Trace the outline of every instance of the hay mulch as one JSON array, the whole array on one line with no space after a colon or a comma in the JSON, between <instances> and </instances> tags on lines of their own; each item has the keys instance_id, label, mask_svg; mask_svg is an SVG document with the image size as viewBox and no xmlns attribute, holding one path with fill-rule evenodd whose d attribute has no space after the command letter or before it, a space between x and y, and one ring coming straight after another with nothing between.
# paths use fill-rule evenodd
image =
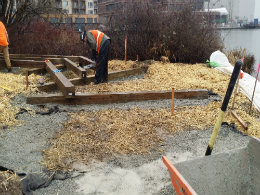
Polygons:
<instances>
[{"instance_id":1,"label":"hay mulch","mask_svg":"<svg viewBox=\"0 0 260 195\"><path fill-rule=\"evenodd\" d=\"M82 111L78 113L71 114L70 119L65 125L65 128L61 131L52 139L50 148L44 151L45 157L44 163L48 169L56 170L58 169L65 170L72 169L73 162L81 162L87 164L94 160L104 161L110 159L119 154L140 154L149 153L155 151L159 151L159 147L164 141L163 137L176 132L203 129L209 128L213 125L217 115L215 108L219 106L219 102L214 102L207 106L188 106L176 108L174 117L171 117L171 109L147 109L135 108L127 110L113 109L95 112L86 112Z\"/></svg>"},{"instance_id":2,"label":"hay mulch","mask_svg":"<svg viewBox=\"0 0 260 195\"><path fill-rule=\"evenodd\" d=\"M167 63L169 64L164 64L160 62L155 62L149 66L147 73L143 79L139 79L128 81L117 82L113 82L102 84L97 85L89 84L91 85L81 86L77 87L77 91L82 93L89 92L96 92L100 93L105 92L117 92L134 91L167 90L174 88L177 90L180 89L192 89L201 88L212 89L216 92L220 92L225 93L225 89L222 88L228 83L229 77L213 69L209 69L206 65L202 64L191 65L187 64L175 64Z\"/></svg>"},{"instance_id":3,"label":"hay mulch","mask_svg":"<svg viewBox=\"0 0 260 195\"><path fill-rule=\"evenodd\" d=\"M116 71L125 70L129 69L138 68L143 66L143 63L138 63L135 61L131 61L131 60L124 62L126 61L118 60L112 60L108 62L108 70L109 72Z\"/></svg>"},{"instance_id":4,"label":"hay mulch","mask_svg":"<svg viewBox=\"0 0 260 195\"><path fill-rule=\"evenodd\" d=\"M20 109L13 105L11 103L12 98L21 93L26 95L36 93L37 88L36 87L36 86L39 81L40 76L33 74L29 76L29 80L30 84L28 89L26 89L26 83L25 74L23 73L18 74L10 73L4 73L0 72L0 114L1 112L0 119L0 128L6 125L11 126L15 125L20 123L15 118L16 114L19 110ZM5 87L11 90L7 90L1 87Z\"/></svg>"},{"instance_id":5,"label":"hay mulch","mask_svg":"<svg viewBox=\"0 0 260 195\"><path fill-rule=\"evenodd\" d=\"M130 69L139 68L145 66L147 66L147 62L140 62L132 61L130 60L126 62L121 60L110 60L112 61L108 61L108 72L112 72L125 70ZM87 71L87 75L94 75L95 73L95 71L91 69L90 69L88 70Z\"/></svg>"},{"instance_id":6,"label":"hay mulch","mask_svg":"<svg viewBox=\"0 0 260 195\"><path fill-rule=\"evenodd\" d=\"M0 172L0 194L7 195L5 194L12 195L21 195L23 194L22 191L21 179L15 174L9 171L3 171L5 172Z\"/></svg>"},{"instance_id":7,"label":"hay mulch","mask_svg":"<svg viewBox=\"0 0 260 195\"><path fill-rule=\"evenodd\" d=\"M45 165L50 169L71 169L73 162L82 162L87 164L94 159L102 161L111 158L115 155L120 154L139 154L148 153L158 149L158 146L164 141L161 135L162 132L170 134L181 131L205 129L214 126L222 102L213 102L206 106L193 106L176 108L174 117L171 117L171 109L142 109L138 108L126 110L108 110L96 112L81 112L71 115L69 122L67 122L63 131L59 132L52 141L51 148L45 151ZM98 92L127 91L155 90L188 89L204 88L215 92L224 97L230 77L221 73L202 64L193 65L181 64L165 64L156 62L150 66L144 79L129 81L86 86L77 88L82 92ZM245 132L236 120L227 112L226 116L224 120L230 123L235 123L239 130L246 134L260 137L260 124L256 121L256 117L260 114L255 108L251 116L248 115L248 99L240 92L236 98L235 110L240 116L244 120L249 123L249 129ZM229 105L229 110L231 105L233 96Z\"/></svg>"},{"instance_id":8,"label":"hay mulch","mask_svg":"<svg viewBox=\"0 0 260 195\"><path fill-rule=\"evenodd\" d=\"M165 64L161 62L155 62L151 65L150 65L144 79L138 79L129 81L117 82L113 82L96 85L91 84L86 86L81 86L77 88L77 91L82 93L91 92L95 93L112 92L142 91L163 90L171 90L173 87L175 90L188 89L196 89L201 88L211 90L223 97L225 96L226 91L230 78L230 76L222 73L204 64L173 64L171 63ZM241 118L245 121L249 123L249 129L247 134L252 135L257 135L259 138L259 133L257 133L260 129L257 129L257 123L256 118L259 117L259 113L254 107L251 117L248 113L249 105L249 100L242 93L238 93L236 98L235 111L239 113L241 112ZM239 130L244 131L236 120L229 122L234 122L238 126ZM230 101L229 110L233 101L233 95Z\"/></svg>"}]
</instances>

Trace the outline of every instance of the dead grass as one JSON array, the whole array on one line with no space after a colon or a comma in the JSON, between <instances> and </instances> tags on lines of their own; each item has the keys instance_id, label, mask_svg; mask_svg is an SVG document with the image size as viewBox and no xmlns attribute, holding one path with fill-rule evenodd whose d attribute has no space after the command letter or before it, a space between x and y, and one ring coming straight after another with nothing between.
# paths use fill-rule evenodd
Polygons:
<instances>
[{"instance_id":1,"label":"dead grass","mask_svg":"<svg viewBox=\"0 0 260 195\"><path fill-rule=\"evenodd\" d=\"M148 153L158 149L158 145L164 141L160 135L161 133L168 134L183 131L205 129L214 125L222 102L213 102L206 106L179 107L175 111L175 116L172 118L170 109L142 109L138 108L126 110L108 110L96 112L80 112L75 114L71 114L71 118L65 125L65 127L52 141L50 149L45 151L45 165L50 169L70 169L73 162L79 161L87 164L94 159L99 160L106 160L118 154L139 154ZM165 64L156 62L150 66L144 79L129 81L103 84L99 85L89 85L77 88L82 92L130 91L153 90L188 89L204 88L215 92L224 97L230 77L207 67L203 64L192 65L182 64ZM238 123L228 112L224 120L230 123L235 123L238 129L249 135L260 137L260 124L256 122L256 117L260 114L255 109L252 116L248 115L248 100L243 94L239 93L236 98L235 110L244 121L248 122L249 128L246 133ZM230 108L233 97L230 99L229 110Z\"/></svg>"},{"instance_id":2,"label":"dead grass","mask_svg":"<svg viewBox=\"0 0 260 195\"><path fill-rule=\"evenodd\" d=\"M171 133L187 130L191 130L200 128L203 129L212 125L212 120L208 120L208 116L215 119L215 114L212 112L207 112L211 109L207 107L184 107L176 109L176 116L172 118L170 109L146 109L136 108L127 110L115 109L107 110L96 112L82 112L71 114L70 119L65 125L64 129L58 133L52 141L51 148L45 151L45 160L44 164L50 169L64 169L71 168L72 163L78 161L87 164L94 159L103 161L109 159L118 154L139 154L148 153L158 149L158 145L163 142L157 131L161 131L165 133Z\"/></svg>"},{"instance_id":3,"label":"dead grass","mask_svg":"<svg viewBox=\"0 0 260 195\"><path fill-rule=\"evenodd\" d=\"M15 119L15 115L19 110L18 108L11 104L11 101L13 97L21 93L25 95L32 94L36 92L36 85L38 84L40 76L38 75L33 74L29 76L29 80L30 84L28 89L26 89L26 83L25 74L23 73L19 74L7 73L9 74L0 72L0 124L0 128L5 125L12 126L20 123Z\"/></svg>"},{"instance_id":4,"label":"dead grass","mask_svg":"<svg viewBox=\"0 0 260 195\"><path fill-rule=\"evenodd\" d=\"M5 172L0 172L0 194L6 195L4 194L13 195L21 195L23 194L22 191L21 181L19 177L15 174L12 173L8 171L3 171Z\"/></svg>"},{"instance_id":5,"label":"dead grass","mask_svg":"<svg viewBox=\"0 0 260 195\"><path fill-rule=\"evenodd\" d=\"M133 80L129 81L119 82L111 82L106 84L94 85L92 84L84 86L77 87L77 91L82 93L89 92L96 92L100 93L105 92L111 92L115 91L120 92L126 91L163 90L169 90L173 88L177 89L195 89L199 88L212 89L216 92L226 93L223 87L229 82L229 77L213 69L209 69L206 65L202 64L191 65L187 64L171 64L173 63L164 64L160 62L156 62L150 65L144 79Z\"/></svg>"}]
</instances>

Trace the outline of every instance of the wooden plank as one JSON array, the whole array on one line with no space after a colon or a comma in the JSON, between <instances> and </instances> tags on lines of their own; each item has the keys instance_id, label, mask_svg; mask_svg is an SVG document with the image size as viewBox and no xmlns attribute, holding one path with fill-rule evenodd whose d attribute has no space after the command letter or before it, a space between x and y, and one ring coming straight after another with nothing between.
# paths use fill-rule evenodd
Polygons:
<instances>
[{"instance_id":1,"label":"wooden plank","mask_svg":"<svg viewBox=\"0 0 260 195\"><path fill-rule=\"evenodd\" d=\"M71 70L81 78L84 79L86 79L86 70L83 68L79 66L77 66L77 64L67 58L64 58L64 64L67 68Z\"/></svg>"},{"instance_id":2,"label":"wooden plank","mask_svg":"<svg viewBox=\"0 0 260 195\"><path fill-rule=\"evenodd\" d=\"M94 64L95 62L88 58L83 56L79 56L79 62L81 65L82 66L89 65L90 64Z\"/></svg>"},{"instance_id":3,"label":"wooden plank","mask_svg":"<svg viewBox=\"0 0 260 195\"><path fill-rule=\"evenodd\" d=\"M237 119L241 126L246 130L248 130L248 126L247 125L237 114L234 110L231 110L231 113L233 117Z\"/></svg>"},{"instance_id":4,"label":"wooden plank","mask_svg":"<svg viewBox=\"0 0 260 195\"><path fill-rule=\"evenodd\" d=\"M61 94L44 95L38 96L32 96L27 98L27 104L42 104L46 103L69 104L75 105L96 104L104 104L115 103L135 101L156 100L167 99L172 99L172 91L170 90L168 91L151 91L129 92L125 92L103 93L102 94L96 93L92 93L84 94L78 93L73 97L69 99L64 98ZM175 99L204 99L208 98L208 91L205 89L195 89L193 90L175 90Z\"/></svg>"},{"instance_id":5,"label":"wooden plank","mask_svg":"<svg viewBox=\"0 0 260 195\"><path fill-rule=\"evenodd\" d=\"M12 58L12 57L17 58L25 58L34 57L38 57L53 58L57 58L62 56L60 55L46 55L32 54L9 54L9 57ZM3 56L3 53L0 53L0 56Z\"/></svg>"},{"instance_id":6,"label":"wooden plank","mask_svg":"<svg viewBox=\"0 0 260 195\"><path fill-rule=\"evenodd\" d=\"M79 63L79 56L71 56L55 55L46 55L30 54L9 54L10 59L21 60L27 60L31 59L32 60L38 60L51 59L58 58L62 59L63 58L67 58L74 62ZM4 58L3 55L3 53L0 53L0 58Z\"/></svg>"},{"instance_id":7,"label":"wooden plank","mask_svg":"<svg viewBox=\"0 0 260 195\"><path fill-rule=\"evenodd\" d=\"M117 71L108 73L108 81L116 80L117 79L126 77L131 76L142 74L144 73L144 72L143 68L135 68L137 69L132 69L121 71ZM83 85L88 84L94 81L94 76L88 76L85 81L80 78L69 80L75 85ZM51 83L47 83L44 85L39 85L37 86L40 91L49 91L57 89L58 86L53 82L49 82Z\"/></svg>"},{"instance_id":8,"label":"wooden plank","mask_svg":"<svg viewBox=\"0 0 260 195\"><path fill-rule=\"evenodd\" d=\"M133 68L135 69L130 69L122 71L116 71L109 74L108 75L108 79L109 81L114 80L121 78L127 77L131 76L138 75L145 73L144 69L142 68Z\"/></svg>"},{"instance_id":9,"label":"wooden plank","mask_svg":"<svg viewBox=\"0 0 260 195\"><path fill-rule=\"evenodd\" d=\"M44 68L32 68L34 69L29 69L28 72L29 75L34 74L39 74L43 73L44 75L46 73L46 69ZM65 66L63 65L56 65L56 68L60 70L64 70Z\"/></svg>"},{"instance_id":10,"label":"wooden plank","mask_svg":"<svg viewBox=\"0 0 260 195\"><path fill-rule=\"evenodd\" d=\"M45 68L45 62L43 61L26 60L25 60L10 60L11 62L11 66L14 67L29 68ZM1 65L6 62L5 61L4 59L0 59L0 63Z\"/></svg>"},{"instance_id":11,"label":"wooden plank","mask_svg":"<svg viewBox=\"0 0 260 195\"><path fill-rule=\"evenodd\" d=\"M48 83L47 83L43 85L39 85L37 86L40 91L49 92L49 91L53 91L58 89L58 85L56 83L52 82ZM84 85L86 84L86 80L84 79L74 78L76 79L70 79L69 81L74 85ZM94 77L92 77L93 82L94 81Z\"/></svg>"},{"instance_id":12,"label":"wooden plank","mask_svg":"<svg viewBox=\"0 0 260 195\"><path fill-rule=\"evenodd\" d=\"M75 95L75 87L60 71L49 61L46 62L46 69L50 75L53 80L55 80L55 82L59 88L62 92L65 97L71 97Z\"/></svg>"}]
</instances>

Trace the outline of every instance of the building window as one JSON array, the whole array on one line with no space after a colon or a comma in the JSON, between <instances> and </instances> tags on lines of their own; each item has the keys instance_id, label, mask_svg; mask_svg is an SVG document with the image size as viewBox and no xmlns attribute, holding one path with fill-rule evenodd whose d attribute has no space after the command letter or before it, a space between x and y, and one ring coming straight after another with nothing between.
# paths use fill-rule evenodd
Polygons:
<instances>
[{"instance_id":1,"label":"building window","mask_svg":"<svg viewBox=\"0 0 260 195\"><path fill-rule=\"evenodd\" d=\"M88 2L88 8L93 8L93 2Z\"/></svg>"},{"instance_id":2,"label":"building window","mask_svg":"<svg viewBox=\"0 0 260 195\"><path fill-rule=\"evenodd\" d=\"M58 23L58 18L50 18L50 22L53 23Z\"/></svg>"},{"instance_id":3,"label":"building window","mask_svg":"<svg viewBox=\"0 0 260 195\"><path fill-rule=\"evenodd\" d=\"M65 18L65 23L72 23L72 18Z\"/></svg>"},{"instance_id":4,"label":"building window","mask_svg":"<svg viewBox=\"0 0 260 195\"><path fill-rule=\"evenodd\" d=\"M73 9L72 12L74 14L79 14L79 10L77 9Z\"/></svg>"},{"instance_id":5,"label":"building window","mask_svg":"<svg viewBox=\"0 0 260 195\"><path fill-rule=\"evenodd\" d=\"M75 18L75 22L76 28L77 30L81 29L82 31L84 28L85 18Z\"/></svg>"},{"instance_id":6,"label":"building window","mask_svg":"<svg viewBox=\"0 0 260 195\"><path fill-rule=\"evenodd\" d=\"M63 1L62 4L63 7L67 7L68 5L68 1Z\"/></svg>"},{"instance_id":7,"label":"building window","mask_svg":"<svg viewBox=\"0 0 260 195\"><path fill-rule=\"evenodd\" d=\"M85 9L81 9L80 12L80 14L85 14L85 12L86 14Z\"/></svg>"},{"instance_id":8,"label":"building window","mask_svg":"<svg viewBox=\"0 0 260 195\"><path fill-rule=\"evenodd\" d=\"M80 3L80 7L81 9L85 9L87 7L85 5L85 1L81 1Z\"/></svg>"},{"instance_id":9,"label":"building window","mask_svg":"<svg viewBox=\"0 0 260 195\"><path fill-rule=\"evenodd\" d=\"M78 1L73 1L73 6L74 8L78 8Z\"/></svg>"},{"instance_id":10,"label":"building window","mask_svg":"<svg viewBox=\"0 0 260 195\"><path fill-rule=\"evenodd\" d=\"M97 23L97 18L94 18L94 23Z\"/></svg>"},{"instance_id":11,"label":"building window","mask_svg":"<svg viewBox=\"0 0 260 195\"><path fill-rule=\"evenodd\" d=\"M87 23L93 23L93 18L87 18Z\"/></svg>"},{"instance_id":12,"label":"building window","mask_svg":"<svg viewBox=\"0 0 260 195\"><path fill-rule=\"evenodd\" d=\"M85 18L75 18L75 23L85 23Z\"/></svg>"},{"instance_id":13,"label":"building window","mask_svg":"<svg viewBox=\"0 0 260 195\"><path fill-rule=\"evenodd\" d=\"M93 10L88 10L88 14L94 14Z\"/></svg>"}]
</instances>

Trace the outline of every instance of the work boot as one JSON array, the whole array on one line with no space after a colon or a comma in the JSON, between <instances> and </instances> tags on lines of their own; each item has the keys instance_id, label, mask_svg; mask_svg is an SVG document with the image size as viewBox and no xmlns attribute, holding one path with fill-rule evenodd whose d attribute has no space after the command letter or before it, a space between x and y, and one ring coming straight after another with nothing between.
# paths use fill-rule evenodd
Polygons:
<instances>
[{"instance_id":1,"label":"work boot","mask_svg":"<svg viewBox=\"0 0 260 195\"><path fill-rule=\"evenodd\" d=\"M108 83L108 79L106 78L102 80L102 83Z\"/></svg>"},{"instance_id":2,"label":"work boot","mask_svg":"<svg viewBox=\"0 0 260 195\"><path fill-rule=\"evenodd\" d=\"M94 81L94 85L96 85L100 83L100 82L95 79Z\"/></svg>"}]
</instances>

